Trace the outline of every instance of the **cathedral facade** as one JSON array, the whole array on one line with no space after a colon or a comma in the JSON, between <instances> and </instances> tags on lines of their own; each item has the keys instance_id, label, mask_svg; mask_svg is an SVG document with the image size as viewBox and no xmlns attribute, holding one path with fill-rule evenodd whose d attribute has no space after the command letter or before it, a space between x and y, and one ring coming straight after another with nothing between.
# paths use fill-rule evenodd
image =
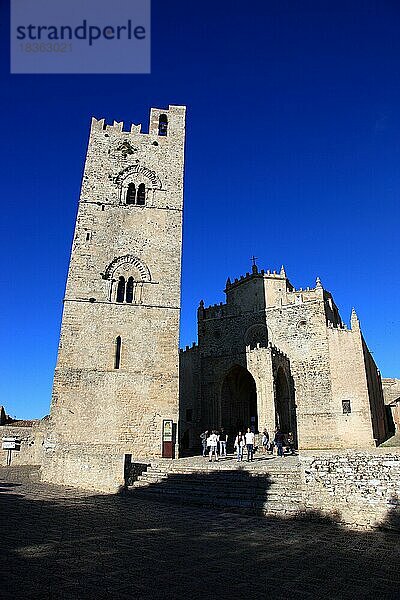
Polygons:
<instances>
[{"instance_id":1,"label":"cathedral facade","mask_svg":"<svg viewBox=\"0 0 400 600\"><path fill-rule=\"evenodd\" d=\"M239 431L249 427L257 432L267 428L270 434L278 427L287 434L291 431L299 449L363 448L374 447L387 439L387 426L380 374L363 338L358 317L353 309L351 316L351 329L344 325L332 296L317 277L314 289L295 289L289 280L283 267L280 272L260 271L254 263L251 272L233 281L227 280L225 290L226 302L207 307L201 301L198 310L198 343L180 353L180 432L182 448L186 449L199 447L199 435L203 430L224 427L231 439Z\"/></svg>"}]
</instances>

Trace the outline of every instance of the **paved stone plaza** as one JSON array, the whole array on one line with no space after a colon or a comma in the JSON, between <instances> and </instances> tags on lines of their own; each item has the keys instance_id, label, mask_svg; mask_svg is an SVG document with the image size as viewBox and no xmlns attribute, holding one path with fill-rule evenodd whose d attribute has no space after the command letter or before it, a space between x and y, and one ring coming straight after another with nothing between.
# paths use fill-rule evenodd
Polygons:
<instances>
[{"instance_id":1,"label":"paved stone plaza","mask_svg":"<svg viewBox=\"0 0 400 600\"><path fill-rule=\"evenodd\" d=\"M151 599L215 599L270 598L275 600L300 599L399 599L399 572L400 546L398 533L388 531L350 532L335 524L322 521L306 522L241 515L219 511L142 501L126 495L96 495L67 488L18 481L4 467L0 470L1 562L0 597L4 600L11 598L66 599L136 598Z\"/></svg>"}]
</instances>

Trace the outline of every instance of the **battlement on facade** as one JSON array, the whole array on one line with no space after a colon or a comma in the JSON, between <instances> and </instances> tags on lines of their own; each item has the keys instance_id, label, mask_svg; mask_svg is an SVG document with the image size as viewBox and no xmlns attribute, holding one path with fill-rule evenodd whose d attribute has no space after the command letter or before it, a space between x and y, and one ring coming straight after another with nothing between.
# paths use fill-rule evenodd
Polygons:
<instances>
[{"instance_id":1,"label":"battlement on facade","mask_svg":"<svg viewBox=\"0 0 400 600\"><path fill-rule=\"evenodd\" d=\"M219 318L223 317L227 315L229 309L227 305L222 302L211 305L204 307L203 301L201 301L198 310L199 318L206 319L215 318Z\"/></svg>"},{"instance_id":2,"label":"battlement on facade","mask_svg":"<svg viewBox=\"0 0 400 600\"><path fill-rule=\"evenodd\" d=\"M265 279L286 280L287 284L290 288L293 288L286 275L283 265L280 272L262 269L260 271L257 266L258 265L253 265L252 272L246 272L246 274L234 279L233 281L228 277L225 288L225 293L230 290L240 285L245 282L256 279Z\"/></svg>"},{"instance_id":3,"label":"battlement on facade","mask_svg":"<svg viewBox=\"0 0 400 600\"><path fill-rule=\"evenodd\" d=\"M185 348L181 348L179 349L179 353L188 352L197 352L199 349L198 344L195 342L193 342L191 346L187 345L186 344Z\"/></svg>"},{"instance_id":4,"label":"battlement on facade","mask_svg":"<svg viewBox=\"0 0 400 600\"><path fill-rule=\"evenodd\" d=\"M309 287L305 288L299 288L297 289L293 288L293 290L287 293L286 297L287 301L287 304L299 304L310 301L321 300L323 297L323 290L318 288L312 288Z\"/></svg>"},{"instance_id":5,"label":"battlement on facade","mask_svg":"<svg viewBox=\"0 0 400 600\"><path fill-rule=\"evenodd\" d=\"M339 320L332 322L328 316L326 326L331 331L349 333L360 332L360 321L353 307L351 314L350 321L350 328L338 317Z\"/></svg>"},{"instance_id":6,"label":"battlement on facade","mask_svg":"<svg viewBox=\"0 0 400 600\"><path fill-rule=\"evenodd\" d=\"M132 123L126 127L123 121L119 122L114 120L113 124L107 124L104 118L98 119L92 116L91 125L91 131L102 131L108 134L122 134L135 135L139 134L144 135L155 135L164 138L168 138L170 133L177 133L179 130L184 131L184 123L186 106L169 105L167 109L151 108L149 122L149 132L142 132L142 125Z\"/></svg>"},{"instance_id":7,"label":"battlement on facade","mask_svg":"<svg viewBox=\"0 0 400 600\"><path fill-rule=\"evenodd\" d=\"M249 272L239 278L232 280L228 277L224 291L227 295L227 304L232 305L239 304L243 307L248 302L254 306L252 298L254 294L265 300L265 308L274 308L305 303L326 300L331 306L332 313L337 311L329 292L325 291L318 276L314 287L301 288L297 289L292 285L287 276L284 266L281 267L280 271L259 269L254 263L251 273ZM258 300L258 305L262 309L262 300ZM331 320L335 321L334 317Z\"/></svg>"},{"instance_id":8,"label":"battlement on facade","mask_svg":"<svg viewBox=\"0 0 400 600\"><path fill-rule=\"evenodd\" d=\"M105 123L105 118L99 119L92 117L91 126L92 130L97 130L104 131L110 133L110 132L123 133L141 133L141 129L142 125L140 124L136 125L131 123L130 129L124 129L124 122L118 122L114 120L112 125Z\"/></svg>"},{"instance_id":9,"label":"battlement on facade","mask_svg":"<svg viewBox=\"0 0 400 600\"><path fill-rule=\"evenodd\" d=\"M288 355L270 342L268 342L268 346L266 348L262 343L258 342L257 342L254 347L249 346L251 345L246 345L246 352L253 352L259 350L267 351L269 352L274 356L279 356L283 358L288 358Z\"/></svg>"},{"instance_id":10,"label":"battlement on facade","mask_svg":"<svg viewBox=\"0 0 400 600\"><path fill-rule=\"evenodd\" d=\"M274 345L270 342L269 341L268 348L273 356L278 356L282 358L288 359L288 355L280 349Z\"/></svg>"},{"instance_id":11,"label":"battlement on facade","mask_svg":"<svg viewBox=\"0 0 400 600\"><path fill-rule=\"evenodd\" d=\"M329 329L339 331L348 332L352 332L352 329L347 327L348 326L344 323L339 323L335 324L328 320L327 323L328 330Z\"/></svg>"}]
</instances>

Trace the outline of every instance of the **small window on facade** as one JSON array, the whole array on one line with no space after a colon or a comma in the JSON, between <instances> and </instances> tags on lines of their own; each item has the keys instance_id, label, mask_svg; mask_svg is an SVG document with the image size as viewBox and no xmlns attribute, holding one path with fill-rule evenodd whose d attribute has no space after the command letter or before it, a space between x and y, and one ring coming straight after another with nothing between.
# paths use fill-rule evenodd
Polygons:
<instances>
[{"instance_id":1,"label":"small window on facade","mask_svg":"<svg viewBox=\"0 0 400 600\"><path fill-rule=\"evenodd\" d=\"M191 409L186 409L186 421L191 423L193 415L193 410Z\"/></svg>"},{"instance_id":2,"label":"small window on facade","mask_svg":"<svg viewBox=\"0 0 400 600\"><path fill-rule=\"evenodd\" d=\"M86 241L90 241L90 236L91 238L90 233L91 232L87 232L86 235Z\"/></svg>"},{"instance_id":3,"label":"small window on facade","mask_svg":"<svg viewBox=\"0 0 400 600\"><path fill-rule=\"evenodd\" d=\"M130 183L128 186L126 197L126 204L135 204L136 196L136 188L134 183Z\"/></svg>"},{"instance_id":4,"label":"small window on facade","mask_svg":"<svg viewBox=\"0 0 400 600\"><path fill-rule=\"evenodd\" d=\"M116 339L115 350L115 362L114 367L115 369L119 369L120 368L121 350L121 336L118 336Z\"/></svg>"},{"instance_id":5,"label":"small window on facade","mask_svg":"<svg viewBox=\"0 0 400 600\"><path fill-rule=\"evenodd\" d=\"M133 296L134 282L133 277L129 277L126 287L126 302L128 303L132 303L133 301Z\"/></svg>"},{"instance_id":6,"label":"small window on facade","mask_svg":"<svg viewBox=\"0 0 400 600\"><path fill-rule=\"evenodd\" d=\"M144 205L145 203L145 193L146 195L145 185L146 184L142 183L138 186L137 197L137 205Z\"/></svg>"},{"instance_id":7,"label":"small window on facade","mask_svg":"<svg viewBox=\"0 0 400 600\"><path fill-rule=\"evenodd\" d=\"M342 400L342 404L343 414L350 414L351 412L351 404L350 400Z\"/></svg>"},{"instance_id":8,"label":"small window on facade","mask_svg":"<svg viewBox=\"0 0 400 600\"><path fill-rule=\"evenodd\" d=\"M125 278L121 275L119 278L117 290L116 301L119 302L124 302L125 294Z\"/></svg>"},{"instance_id":9,"label":"small window on facade","mask_svg":"<svg viewBox=\"0 0 400 600\"><path fill-rule=\"evenodd\" d=\"M166 114L161 114L159 118L159 122L158 135L161 136L165 136L167 135L168 127L168 119Z\"/></svg>"}]
</instances>

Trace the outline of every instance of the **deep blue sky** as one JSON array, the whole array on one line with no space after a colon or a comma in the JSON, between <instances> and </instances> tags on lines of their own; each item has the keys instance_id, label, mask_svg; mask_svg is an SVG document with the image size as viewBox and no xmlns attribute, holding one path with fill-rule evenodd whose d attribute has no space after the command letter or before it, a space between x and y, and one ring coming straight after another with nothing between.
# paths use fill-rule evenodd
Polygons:
<instances>
[{"instance_id":1,"label":"deep blue sky","mask_svg":"<svg viewBox=\"0 0 400 600\"><path fill-rule=\"evenodd\" d=\"M0 404L5 404L10 414L22 418L40 417L48 412L57 349L63 297L83 165L91 115L147 125L149 108L187 103L187 124L181 345L196 340L196 308L201 297L207 304L224 300L222 291L227 276L235 277L249 270L251 254L258 256L260 267L278 269L283 262L294 286L314 286L316 274L334 295L346 323L354 304L368 344L384 376L400 376L399 256L400 130L400 7L397 1L315 2L204 0L200 2L153 0L152 75L37 75L9 75L8 9L1 0L1 168L2 230L1 355Z\"/></svg>"}]
</instances>

